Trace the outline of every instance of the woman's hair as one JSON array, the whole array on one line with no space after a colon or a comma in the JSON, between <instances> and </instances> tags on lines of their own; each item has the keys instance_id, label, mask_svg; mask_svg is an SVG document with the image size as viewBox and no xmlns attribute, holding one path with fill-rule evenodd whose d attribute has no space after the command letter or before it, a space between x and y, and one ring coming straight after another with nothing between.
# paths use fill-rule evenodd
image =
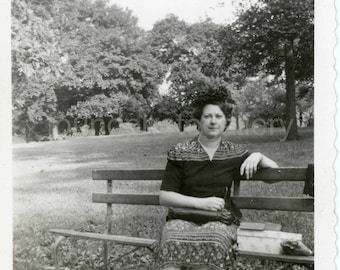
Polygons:
<instances>
[{"instance_id":1,"label":"woman's hair","mask_svg":"<svg viewBox=\"0 0 340 270\"><path fill-rule=\"evenodd\" d=\"M205 106L210 105L215 105L219 107L224 114L226 118L226 127L229 126L229 125L231 121L232 106L224 101L213 99L209 100L209 99L205 100L203 101L205 102L200 102L194 107L194 111L193 115L195 119L200 120L202 116L203 112Z\"/></svg>"}]
</instances>

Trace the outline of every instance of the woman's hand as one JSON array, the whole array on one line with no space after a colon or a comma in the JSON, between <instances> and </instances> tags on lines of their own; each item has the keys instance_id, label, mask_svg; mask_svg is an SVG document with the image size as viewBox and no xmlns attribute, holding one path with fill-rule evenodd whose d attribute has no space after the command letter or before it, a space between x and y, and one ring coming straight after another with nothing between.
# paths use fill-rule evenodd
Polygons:
<instances>
[{"instance_id":1,"label":"woman's hand","mask_svg":"<svg viewBox=\"0 0 340 270\"><path fill-rule=\"evenodd\" d=\"M209 197L205 198L199 198L199 206L198 208L205 210L215 211L219 211L223 209L224 209L225 203L224 199L217 197Z\"/></svg>"},{"instance_id":2,"label":"woman's hand","mask_svg":"<svg viewBox=\"0 0 340 270\"><path fill-rule=\"evenodd\" d=\"M218 211L223 209L225 204L224 199L217 197L211 197L201 198L183 195L179 193L170 191L166 191L162 190L160 192L160 204L164 206L171 207L185 207L198 209L205 210Z\"/></svg>"},{"instance_id":3,"label":"woman's hand","mask_svg":"<svg viewBox=\"0 0 340 270\"><path fill-rule=\"evenodd\" d=\"M263 158L263 156L261 153L257 152L256 153L252 153L247 159L245 159L240 168L240 175L246 174L246 178L247 180L253 176L256 173L257 169Z\"/></svg>"},{"instance_id":4,"label":"woman's hand","mask_svg":"<svg viewBox=\"0 0 340 270\"><path fill-rule=\"evenodd\" d=\"M246 179L248 179L252 177L256 172L258 167L265 168L278 168L278 167L277 163L265 156L258 152L255 152L250 155L242 164L240 168L240 175L246 174Z\"/></svg>"}]
</instances>

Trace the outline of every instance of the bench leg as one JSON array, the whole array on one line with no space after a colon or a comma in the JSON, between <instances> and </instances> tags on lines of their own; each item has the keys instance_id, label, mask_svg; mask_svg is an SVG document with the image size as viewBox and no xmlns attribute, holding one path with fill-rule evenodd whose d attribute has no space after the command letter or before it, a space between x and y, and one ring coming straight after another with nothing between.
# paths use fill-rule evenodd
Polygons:
<instances>
[{"instance_id":1,"label":"bench leg","mask_svg":"<svg viewBox=\"0 0 340 270\"><path fill-rule=\"evenodd\" d=\"M231 269L233 270L237 270L236 265L236 260L233 260L231 263Z\"/></svg>"},{"instance_id":2,"label":"bench leg","mask_svg":"<svg viewBox=\"0 0 340 270\"><path fill-rule=\"evenodd\" d=\"M261 265L264 267L268 267L269 261L266 259L261 259Z\"/></svg>"},{"instance_id":3,"label":"bench leg","mask_svg":"<svg viewBox=\"0 0 340 270\"><path fill-rule=\"evenodd\" d=\"M314 264L310 265L305 265L306 268L310 270L314 270Z\"/></svg>"},{"instance_id":4,"label":"bench leg","mask_svg":"<svg viewBox=\"0 0 340 270\"><path fill-rule=\"evenodd\" d=\"M52 254L54 261L55 266L55 270L59 270L59 262L58 249L61 242L61 241L65 239L65 237L63 236L59 236L56 240L54 244L52 244Z\"/></svg>"},{"instance_id":5,"label":"bench leg","mask_svg":"<svg viewBox=\"0 0 340 270\"><path fill-rule=\"evenodd\" d=\"M104 261L104 270L109 270L109 266L108 262L109 252L108 244L105 240L103 243L104 250L103 248L104 255L103 253L104 257L103 259Z\"/></svg>"}]
</instances>

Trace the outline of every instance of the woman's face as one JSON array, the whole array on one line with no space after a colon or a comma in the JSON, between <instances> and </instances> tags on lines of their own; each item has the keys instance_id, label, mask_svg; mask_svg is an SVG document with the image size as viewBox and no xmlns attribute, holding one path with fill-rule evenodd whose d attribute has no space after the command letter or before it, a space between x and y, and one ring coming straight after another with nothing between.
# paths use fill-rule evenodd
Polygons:
<instances>
[{"instance_id":1,"label":"woman's face","mask_svg":"<svg viewBox=\"0 0 340 270\"><path fill-rule=\"evenodd\" d=\"M200 131L202 135L210 139L217 138L221 136L225 129L226 125L226 118L223 112L218 105L213 105L209 104L204 107L200 121Z\"/></svg>"}]
</instances>

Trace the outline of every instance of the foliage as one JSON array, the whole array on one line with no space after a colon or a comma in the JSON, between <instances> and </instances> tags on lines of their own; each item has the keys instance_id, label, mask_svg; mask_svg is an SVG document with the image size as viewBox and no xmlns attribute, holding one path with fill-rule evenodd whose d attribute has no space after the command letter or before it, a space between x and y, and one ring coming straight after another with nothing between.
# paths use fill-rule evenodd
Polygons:
<instances>
[{"instance_id":1,"label":"foliage","mask_svg":"<svg viewBox=\"0 0 340 270\"><path fill-rule=\"evenodd\" d=\"M223 62L219 56L221 47L217 39L218 30L220 26L213 23L210 19L190 25L187 24L176 16L170 13L166 18L156 23L148 35L151 45L154 49L155 57L159 58L164 63L170 66L170 67L177 62L185 61L189 61L198 65L201 67L201 72L208 76L215 76L220 73Z\"/></svg>"},{"instance_id":2,"label":"foliage","mask_svg":"<svg viewBox=\"0 0 340 270\"><path fill-rule=\"evenodd\" d=\"M154 48L154 56L165 64L171 64L181 58L182 54L187 52L185 47L183 47L186 38L188 25L184 21L180 20L177 16L172 14L168 14L164 19L159 21L154 24L153 29L149 32L147 37L152 48Z\"/></svg>"},{"instance_id":3,"label":"foliage","mask_svg":"<svg viewBox=\"0 0 340 270\"><path fill-rule=\"evenodd\" d=\"M283 127L286 107L285 100L285 87L283 83L272 76L264 76L264 74L260 74L259 76L245 79L246 81L242 87L236 88L231 91L233 99L235 102L234 110L233 111L236 116L240 116L249 126L253 126L255 124L270 126L276 126ZM297 91L296 96L297 110L300 121L300 126L305 125L309 126L313 124L313 114L314 94L312 82L300 81L296 85Z\"/></svg>"},{"instance_id":4,"label":"foliage","mask_svg":"<svg viewBox=\"0 0 340 270\"><path fill-rule=\"evenodd\" d=\"M15 0L12 3L12 76L13 92L12 96L13 104L13 122L14 132L23 133L23 128L28 137L32 130L32 125L46 120L51 120L56 114L56 98L53 87L61 72L60 51L57 46L57 42L53 28L53 20L44 18L34 9L34 5L30 2Z\"/></svg>"},{"instance_id":5,"label":"foliage","mask_svg":"<svg viewBox=\"0 0 340 270\"><path fill-rule=\"evenodd\" d=\"M197 104L207 98L209 99L217 95L221 101L225 101L228 103L232 103L230 96L229 89L225 81L219 77L215 78L213 77L209 77L205 75L193 66L185 62L177 62L172 68L170 93L170 97L165 97L162 104L158 104L158 107L165 105L165 109L163 109L170 118L174 121L180 118L184 120L189 120L193 115L194 108ZM168 105L163 103L169 103Z\"/></svg>"},{"instance_id":6,"label":"foliage","mask_svg":"<svg viewBox=\"0 0 340 270\"><path fill-rule=\"evenodd\" d=\"M259 71L265 72L279 76L283 74L285 59L285 50L288 42L294 41L295 69L295 77L299 80L313 79L314 55L314 1L275 0L273 1L261 0L242 13L238 19L232 24L221 30L220 35L220 40L223 46L223 52L226 60L226 64L231 64L232 57L236 57L241 61L242 65L238 69L246 71L250 74L254 75Z\"/></svg>"},{"instance_id":7,"label":"foliage","mask_svg":"<svg viewBox=\"0 0 340 270\"><path fill-rule=\"evenodd\" d=\"M163 70L159 63L152 56L149 47L143 39L144 32L136 26L137 20L132 16L130 11L124 11L115 5L108 7L101 1L96 1L92 6L89 1L87 6L82 2L77 3L79 6L76 14L68 14L69 6L63 7L63 16L61 20L61 25L64 35L61 41L61 45L65 54L67 68L63 78L61 91L58 96L63 96L65 92L71 91L73 98L78 101L91 101L90 96L101 94L111 97L120 93L130 96L139 96L138 99L143 99L150 104L156 93L156 88L160 80Z\"/></svg>"},{"instance_id":8,"label":"foliage","mask_svg":"<svg viewBox=\"0 0 340 270\"><path fill-rule=\"evenodd\" d=\"M106 116L112 117L110 116L116 117L121 114L121 107L128 101L129 97L126 95L120 93L112 97L108 97L103 94L95 95L84 101L78 102L76 106L71 106L68 112L69 116L80 118L82 119L86 118L90 119L93 118L98 118Z\"/></svg>"},{"instance_id":9,"label":"foliage","mask_svg":"<svg viewBox=\"0 0 340 270\"><path fill-rule=\"evenodd\" d=\"M239 89L232 92L232 96L236 103L235 106L237 113L248 121L251 126L255 119L260 124L262 123L266 125L271 123L267 121L274 121L274 119L284 119L285 109L285 91L283 83L279 83L275 80L272 80L268 77L256 77L258 78L248 79L244 86Z\"/></svg>"},{"instance_id":10,"label":"foliage","mask_svg":"<svg viewBox=\"0 0 340 270\"><path fill-rule=\"evenodd\" d=\"M157 97L157 87L163 76L164 70L160 62L153 57L151 48L144 38L145 33L137 27L137 20L128 9L124 10L115 5L110 5L104 0L82 0L70 1L59 0L55 1L35 1L27 2L13 1L13 46L14 114L14 122L20 130L24 126L34 125L46 119L53 122L73 113L75 105L85 110L77 112L74 116L88 114L91 101L93 110L96 106L94 114L100 117L105 117L105 112L98 103L98 96L107 96L107 102L116 95L136 96L136 101L141 104L148 103L146 113L150 113L152 101ZM104 115L98 115L102 110Z\"/></svg>"},{"instance_id":11,"label":"foliage","mask_svg":"<svg viewBox=\"0 0 340 270\"><path fill-rule=\"evenodd\" d=\"M235 79L231 78L227 72L224 65L222 47L219 41L218 37L221 26L214 23L209 19L205 19L207 20L201 22L190 25L188 32L188 40L190 56L189 62L190 62L199 66L199 70L205 75L209 77L220 78L228 82L229 82Z\"/></svg>"},{"instance_id":12,"label":"foliage","mask_svg":"<svg viewBox=\"0 0 340 270\"><path fill-rule=\"evenodd\" d=\"M307 126L309 126L313 125L314 111L314 90L313 83L309 81L302 81L297 84L297 105L300 121L305 122ZM300 125L304 124L300 122Z\"/></svg>"},{"instance_id":13,"label":"foliage","mask_svg":"<svg viewBox=\"0 0 340 270\"><path fill-rule=\"evenodd\" d=\"M237 20L232 24L224 28L220 33L220 38L223 48L223 54L225 58L225 65L234 68L239 72L254 76L258 71L262 71L279 76L284 75L286 79L286 127L292 121L292 125L289 131L288 140L297 139L296 113L295 102L295 80L312 80L313 76L314 64L314 1L276 0L272 1L266 0L260 0L251 6L249 9L243 10Z\"/></svg>"},{"instance_id":14,"label":"foliage","mask_svg":"<svg viewBox=\"0 0 340 270\"><path fill-rule=\"evenodd\" d=\"M230 91L233 86L235 91L241 88L249 75L256 74L260 71L286 77L286 97L287 119L295 117L295 81L311 82L313 74L313 0L303 1L261 0L248 9L242 7L237 20L232 24L221 29L209 19L190 25L171 14L156 23L151 31L145 32L137 26L137 20L128 9L123 9L104 0L83 0L67 1L63 0L27 1L14 0L12 5L13 101L13 131L21 133L25 130L27 138L33 137L37 130L34 126L49 122L55 122L67 116L74 117L108 117L111 112L119 115L125 122L132 117L139 119L151 116L161 119L169 118L176 122L179 114L185 119L190 119L192 110L191 101L208 86L222 93ZM171 82L169 96L159 97L158 86L165 77ZM298 102L299 111L309 111L312 94ZM289 62L288 54L294 57L294 63ZM164 76L168 71L171 76Z\"/></svg>"},{"instance_id":15,"label":"foliage","mask_svg":"<svg viewBox=\"0 0 340 270\"><path fill-rule=\"evenodd\" d=\"M192 25L188 25L181 21L175 15L169 15L163 20L158 22L151 32L149 37L151 45L157 48L158 54L155 56L168 65L169 73L167 80L171 82L168 95L161 98L154 108L154 115L156 118L163 119L167 117L178 123L181 131L183 131L183 122L191 118L193 113L192 102L199 96L202 98L207 93L207 89L220 92L225 100L228 90L227 83L228 77L223 68L223 62L220 57L221 47L218 42L217 37L219 26L211 22L209 19ZM228 102L232 102L229 98ZM183 121L178 120L183 119Z\"/></svg>"},{"instance_id":16,"label":"foliage","mask_svg":"<svg viewBox=\"0 0 340 270\"><path fill-rule=\"evenodd\" d=\"M165 119L172 119L173 121L177 121L176 116L178 116L180 112L180 108L177 103L175 99L170 96L162 96L157 102L154 107L153 112L153 114L154 118L161 121Z\"/></svg>"}]
</instances>

